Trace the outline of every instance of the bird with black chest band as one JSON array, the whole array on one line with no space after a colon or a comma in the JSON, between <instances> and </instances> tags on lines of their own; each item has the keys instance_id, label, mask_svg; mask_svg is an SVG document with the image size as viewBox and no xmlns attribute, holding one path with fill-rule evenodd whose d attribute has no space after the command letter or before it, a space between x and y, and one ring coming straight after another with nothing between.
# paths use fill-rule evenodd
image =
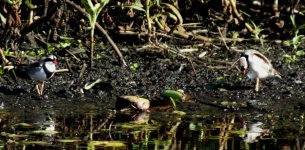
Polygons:
<instances>
[{"instance_id":1,"label":"bird with black chest band","mask_svg":"<svg viewBox=\"0 0 305 150\"><path fill-rule=\"evenodd\" d=\"M56 65L58 64L57 57L53 55L50 55L46 57L46 58L36 62L30 64L26 67L26 71L30 78L39 82L39 83L36 84L36 89L39 96L43 95L44 85L45 80L46 80L52 77L54 74L56 70Z\"/></svg>"},{"instance_id":2,"label":"bird with black chest band","mask_svg":"<svg viewBox=\"0 0 305 150\"><path fill-rule=\"evenodd\" d=\"M241 72L242 70L243 74L246 74L248 78L252 79L256 79L255 91L259 91L259 85L260 79L262 79L270 77L276 77L281 78L281 77L278 71L275 70L272 65L270 60L265 56L261 53L255 50L246 50L239 59L239 61L241 68Z\"/></svg>"}]
</instances>

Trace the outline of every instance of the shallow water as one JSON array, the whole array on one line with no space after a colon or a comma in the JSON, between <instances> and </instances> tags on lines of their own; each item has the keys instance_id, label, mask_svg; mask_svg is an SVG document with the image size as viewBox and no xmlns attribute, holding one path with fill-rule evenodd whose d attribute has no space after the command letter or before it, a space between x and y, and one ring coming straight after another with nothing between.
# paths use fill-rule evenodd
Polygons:
<instances>
[{"instance_id":1,"label":"shallow water","mask_svg":"<svg viewBox=\"0 0 305 150\"><path fill-rule=\"evenodd\" d=\"M135 111L121 112L105 107L100 103L91 103L85 102L76 104L67 101L59 106L55 105L38 110L33 108L42 108L39 103L30 108L19 108L3 105L0 112L1 134L0 147L4 149L304 149L305 145L304 132L304 112L300 111L296 111L292 114L272 112L263 112L228 111L217 108L207 107L201 111L191 112L186 112L170 110L155 112L141 112Z\"/></svg>"}]
</instances>

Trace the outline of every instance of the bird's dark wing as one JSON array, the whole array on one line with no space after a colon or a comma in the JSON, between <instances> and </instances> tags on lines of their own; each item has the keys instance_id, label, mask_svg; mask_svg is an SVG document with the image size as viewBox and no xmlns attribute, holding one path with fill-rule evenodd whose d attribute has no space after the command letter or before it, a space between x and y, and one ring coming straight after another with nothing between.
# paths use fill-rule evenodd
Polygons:
<instances>
[{"instance_id":1,"label":"bird's dark wing","mask_svg":"<svg viewBox=\"0 0 305 150\"><path fill-rule=\"evenodd\" d=\"M267 57L262 54L258 52L254 53L253 54L253 55L259 58L267 64L269 65L272 63L266 58Z\"/></svg>"},{"instance_id":2,"label":"bird's dark wing","mask_svg":"<svg viewBox=\"0 0 305 150\"><path fill-rule=\"evenodd\" d=\"M36 62L31 64L27 67L32 68L40 68L44 65L40 62Z\"/></svg>"}]
</instances>

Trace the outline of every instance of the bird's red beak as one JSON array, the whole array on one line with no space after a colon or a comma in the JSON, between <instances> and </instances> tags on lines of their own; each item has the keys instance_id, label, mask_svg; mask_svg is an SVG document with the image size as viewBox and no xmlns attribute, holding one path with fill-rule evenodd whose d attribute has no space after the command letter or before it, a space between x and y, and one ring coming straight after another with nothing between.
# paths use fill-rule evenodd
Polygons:
<instances>
[{"instance_id":1,"label":"bird's red beak","mask_svg":"<svg viewBox=\"0 0 305 150\"><path fill-rule=\"evenodd\" d=\"M241 72L245 75L247 74L247 70L245 69Z\"/></svg>"},{"instance_id":2,"label":"bird's red beak","mask_svg":"<svg viewBox=\"0 0 305 150\"><path fill-rule=\"evenodd\" d=\"M59 63L57 62L59 61L55 60L52 62L56 65Z\"/></svg>"}]
</instances>

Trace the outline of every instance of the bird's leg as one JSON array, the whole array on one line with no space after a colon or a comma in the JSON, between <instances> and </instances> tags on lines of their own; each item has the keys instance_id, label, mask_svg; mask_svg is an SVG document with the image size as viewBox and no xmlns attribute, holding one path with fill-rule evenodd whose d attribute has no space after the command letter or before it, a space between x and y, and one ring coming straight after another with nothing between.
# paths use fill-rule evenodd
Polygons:
<instances>
[{"instance_id":1,"label":"bird's leg","mask_svg":"<svg viewBox=\"0 0 305 150\"><path fill-rule=\"evenodd\" d=\"M41 87L40 91L41 89L40 94L43 95L44 85L45 82L43 81L41 85Z\"/></svg>"},{"instance_id":2,"label":"bird's leg","mask_svg":"<svg viewBox=\"0 0 305 150\"><path fill-rule=\"evenodd\" d=\"M43 95L44 86L44 82L40 83L37 83L36 85L36 89L39 96Z\"/></svg>"},{"instance_id":3,"label":"bird's leg","mask_svg":"<svg viewBox=\"0 0 305 150\"><path fill-rule=\"evenodd\" d=\"M40 94L40 83L37 83L35 87L36 87L36 89L39 96Z\"/></svg>"},{"instance_id":4,"label":"bird's leg","mask_svg":"<svg viewBox=\"0 0 305 150\"><path fill-rule=\"evenodd\" d=\"M258 76L256 79L255 91L258 92L259 90L259 81L260 83Z\"/></svg>"}]
</instances>

